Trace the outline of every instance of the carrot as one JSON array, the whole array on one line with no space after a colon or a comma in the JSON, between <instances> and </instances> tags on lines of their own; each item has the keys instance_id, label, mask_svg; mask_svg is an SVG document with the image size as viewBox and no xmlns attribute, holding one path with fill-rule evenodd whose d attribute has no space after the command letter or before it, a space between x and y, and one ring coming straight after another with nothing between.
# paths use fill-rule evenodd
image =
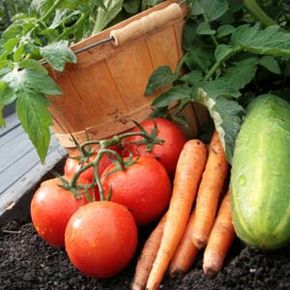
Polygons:
<instances>
[{"instance_id":1,"label":"carrot","mask_svg":"<svg viewBox=\"0 0 290 290\"><path fill-rule=\"evenodd\" d=\"M223 265L224 260L233 242L235 237L235 233L234 228L232 222L232 217L230 203L230 196L229 191L225 196L222 203L218 213L215 223L211 232L209 240L204 253L203 262L203 268L204 272L208 275L213 275L220 271Z\"/></svg>"},{"instance_id":2,"label":"carrot","mask_svg":"<svg viewBox=\"0 0 290 290\"><path fill-rule=\"evenodd\" d=\"M176 170L173 187L173 191L164 227L164 230L159 249L147 282L146 289L157 289L171 260L184 233L186 228L192 206L206 161L206 146L199 140L189 140L184 146L179 157Z\"/></svg>"},{"instance_id":3,"label":"carrot","mask_svg":"<svg viewBox=\"0 0 290 290\"><path fill-rule=\"evenodd\" d=\"M146 242L144 246L136 267L135 273L131 287L132 290L141 290L145 289L148 277L158 250L163 232L166 215L165 214L156 227L152 232Z\"/></svg>"},{"instance_id":4,"label":"carrot","mask_svg":"<svg viewBox=\"0 0 290 290\"><path fill-rule=\"evenodd\" d=\"M199 250L193 243L191 239L191 235L193 223L195 218L195 212L193 211L190 217L189 221L187 225L186 231L175 253L170 265L169 269L169 273L172 278L178 274L183 274L187 273L194 262Z\"/></svg>"},{"instance_id":5,"label":"carrot","mask_svg":"<svg viewBox=\"0 0 290 290\"><path fill-rule=\"evenodd\" d=\"M192 231L192 242L199 248L203 248L206 244L215 219L219 198L223 188L225 180L227 176L229 167L225 155L224 151L217 132L215 132L211 140L209 150L209 155L199 188L196 203L196 216Z\"/></svg>"}]
</instances>

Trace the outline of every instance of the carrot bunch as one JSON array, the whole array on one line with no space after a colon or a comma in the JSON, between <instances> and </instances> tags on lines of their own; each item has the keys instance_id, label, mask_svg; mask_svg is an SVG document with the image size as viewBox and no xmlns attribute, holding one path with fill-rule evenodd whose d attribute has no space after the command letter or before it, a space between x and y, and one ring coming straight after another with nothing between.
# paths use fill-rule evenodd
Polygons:
<instances>
[{"instance_id":1,"label":"carrot bunch","mask_svg":"<svg viewBox=\"0 0 290 290\"><path fill-rule=\"evenodd\" d=\"M203 270L208 275L213 275L221 269L228 251L235 237L232 221L229 197L229 192L223 195L229 168L222 145L217 132L214 132L208 150L205 144L199 140L190 140L185 144L179 157L174 180L173 191L168 211L151 234L146 242L136 267L135 274L132 285L132 290L140 290L144 289L153 290L158 288L166 271L173 277L178 274L184 274L189 271L200 250L204 247L203 264Z\"/></svg>"}]
</instances>

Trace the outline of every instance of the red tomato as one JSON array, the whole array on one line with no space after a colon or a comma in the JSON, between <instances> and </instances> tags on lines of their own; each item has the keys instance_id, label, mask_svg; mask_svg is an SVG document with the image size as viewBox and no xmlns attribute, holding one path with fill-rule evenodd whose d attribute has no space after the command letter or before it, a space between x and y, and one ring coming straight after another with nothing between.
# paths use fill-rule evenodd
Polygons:
<instances>
[{"instance_id":1,"label":"red tomato","mask_svg":"<svg viewBox=\"0 0 290 290\"><path fill-rule=\"evenodd\" d=\"M160 217L167 207L168 206L171 194L171 184L167 173L163 166L155 158L147 157L140 157L135 163L124 170L115 171L115 166L111 165L105 170L101 179L106 195L109 193L110 187L112 190L112 201L127 206L133 215L138 225L143 225L148 224Z\"/></svg>"},{"instance_id":2,"label":"red tomato","mask_svg":"<svg viewBox=\"0 0 290 290\"><path fill-rule=\"evenodd\" d=\"M76 268L85 274L99 278L106 278L111 277L122 271L129 263L135 254L138 240L137 233L137 227L133 217L129 211L124 206L108 201L102 201L88 204L77 211L71 218L67 226L65 234L65 247L70 260Z\"/></svg>"},{"instance_id":3,"label":"red tomato","mask_svg":"<svg viewBox=\"0 0 290 290\"><path fill-rule=\"evenodd\" d=\"M71 192L64 189L58 186L60 183L56 177L55 179L44 181L34 195L31 204L31 214L32 222L38 234L48 243L53 246L64 246L64 235L66 226L70 218L75 211L87 202L84 198L76 199Z\"/></svg>"},{"instance_id":4,"label":"red tomato","mask_svg":"<svg viewBox=\"0 0 290 290\"><path fill-rule=\"evenodd\" d=\"M156 123L158 130L157 137L165 141L165 143L161 145L160 144L156 144L151 152L147 152L147 145L129 145L129 150L133 152L134 155L150 156L154 156L160 161L167 171L171 177L175 175L174 174L178 159L181 151L186 140L185 136L179 127L174 123L166 119L162 118L155 118L157 119L144 120L141 124L147 132L151 132L154 127L154 122ZM135 136L136 137L131 137L124 140L130 142L139 140L143 137ZM140 128L135 128L130 131L132 132L138 132Z\"/></svg>"}]
</instances>

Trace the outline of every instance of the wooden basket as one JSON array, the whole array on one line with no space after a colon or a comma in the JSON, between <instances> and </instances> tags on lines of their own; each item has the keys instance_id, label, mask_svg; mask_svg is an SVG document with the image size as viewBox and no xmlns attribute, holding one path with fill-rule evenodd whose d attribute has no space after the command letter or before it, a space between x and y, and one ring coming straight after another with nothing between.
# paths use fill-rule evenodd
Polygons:
<instances>
[{"instance_id":1,"label":"wooden basket","mask_svg":"<svg viewBox=\"0 0 290 290\"><path fill-rule=\"evenodd\" d=\"M51 101L50 110L53 117L53 129L62 146L68 150L75 147L71 139L71 133L80 143L89 139L96 139L105 138L133 127L131 120L142 121L151 113L150 104L155 96L145 97L144 92L149 77L154 70L162 65L169 65L173 70L182 56L182 32L187 10L185 5L179 6L176 1L166 1L152 8L134 16L102 32L76 44L72 48L78 56L77 64L68 64L63 73L51 73L53 77L64 93L61 97L50 97ZM197 131L197 119L206 119L204 110L198 109L199 116L195 116L196 109L188 108L189 114L194 128L190 129L194 135Z\"/></svg>"}]
</instances>

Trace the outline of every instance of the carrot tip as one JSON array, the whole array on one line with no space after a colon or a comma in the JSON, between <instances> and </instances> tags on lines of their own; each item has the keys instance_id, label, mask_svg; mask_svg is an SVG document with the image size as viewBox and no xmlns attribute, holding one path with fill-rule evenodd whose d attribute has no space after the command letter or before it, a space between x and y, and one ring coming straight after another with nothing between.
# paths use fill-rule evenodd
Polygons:
<instances>
[{"instance_id":1,"label":"carrot tip","mask_svg":"<svg viewBox=\"0 0 290 290\"><path fill-rule=\"evenodd\" d=\"M203 267L203 270L206 275L210 277L212 277L216 275L219 270L217 270L212 267Z\"/></svg>"},{"instance_id":2,"label":"carrot tip","mask_svg":"<svg viewBox=\"0 0 290 290\"><path fill-rule=\"evenodd\" d=\"M170 269L169 274L171 278L175 278L175 277L184 275L185 273L182 269L176 268L175 268L171 270Z\"/></svg>"},{"instance_id":3,"label":"carrot tip","mask_svg":"<svg viewBox=\"0 0 290 290\"><path fill-rule=\"evenodd\" d=\"M206 241L202 239L194 237L193 236L192 241L197 248L200 249L204 248L206 245Z\"/></svg>"}]
</instances>

